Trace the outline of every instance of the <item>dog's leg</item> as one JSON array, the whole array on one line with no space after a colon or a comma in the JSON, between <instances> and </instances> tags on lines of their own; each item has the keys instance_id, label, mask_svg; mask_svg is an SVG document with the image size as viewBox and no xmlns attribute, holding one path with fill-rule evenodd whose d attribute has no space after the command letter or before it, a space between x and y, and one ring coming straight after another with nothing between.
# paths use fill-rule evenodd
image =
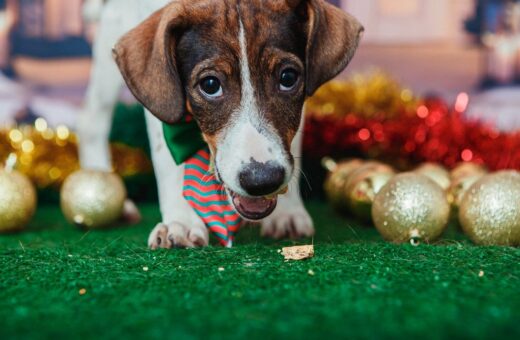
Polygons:
<instances>
[{"instance_id":1,"label":"dog's leg","mask_svg":"<svg viewBox=\"0 0 520 340\"><path fill-rule=\"evenodd\" d=\"M112 171L112 163L109 146L109 135L112 122L114 108L124 83L119 71L112 57L111 51L114 44L126 31L131 26L129 17L124 17L117 8L121 1L112 1L103 11L96 40L93 49L93 63L90 82L87 91L84 107L78 122L78 133L80 140L79 149L80 161L82 168L93 169L105 171ZM126 221L134 223L139 221L141 217L138 209L131 200L127 200L124 206L123 217Z\"/></svg>"},{"instance_id":2,"label":"dog's leg","mask_svg":"<svg viewBox=\"0 0 520 340\"><path fill-rule=\"evenodd\" d=\"M203 246L208 245L209 237L207 229L204 224L182 195L183 188L184 166L175 163L165 143L162 127L162 123L155 117L151 113L147 112L146 116L152 154L152 158L158 186L160 209L163 222L158 224L153 230L149 237L148 244L152 249L161 248L181 248Z\"/></svg>"},{"instance_id":3,"label":"dog's leg","mask_svg":"<svg viewBox=\"0 0 520 340\"><path fill-rule=\"evenodd\" d=\"M124 84L123 79L112 57L112 47L125 32L120 15L115 5L111 3L103 10L96 39L93 48L93 62L90 80L86 95L83 109L78 121L78 134L80 139L79 150L80 161L83 168L111 171L112 167L109 145L109 136L113 115L113 110Z\"/></svg>"},{"instance_id":4,"label":"dog's leg","mask_svg":"<svg viewBox=\"0 0 520 340\"><path fill-rule=\"evenodd\" d=\"M301 153L303 133L304 118L302 115L302 121L299 129L291 145L291 152L295 159L295 170L294 175L290 183L289 190L286 194L279 197L278 204L273 214L262 221L261 234L266 237L271 237L277 239L288 237L294 238L307 237L314 235L314 226L311 218L303 204L300 194L299 183L301 168Z\"/></svg>"}]
</instances>

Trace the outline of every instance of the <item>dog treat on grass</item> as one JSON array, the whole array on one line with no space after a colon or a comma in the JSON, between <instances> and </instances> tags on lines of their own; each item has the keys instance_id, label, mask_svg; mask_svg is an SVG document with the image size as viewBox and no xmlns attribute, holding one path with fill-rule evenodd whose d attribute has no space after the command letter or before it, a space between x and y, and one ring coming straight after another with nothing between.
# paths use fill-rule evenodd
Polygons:
<instances>
[{"instance_id":1,"label":"dog treat on grass","mask_svg":"<svg viewBox=\"0 0 520 340\"><path fill-rule=\"evenodd\" d=\"M285 260L301 260L313 257L314 255L314 246L312 245L303 245L305 246L300 246L286 247L282 248L282 255L284 256Z\"/></svg>"}]
</instances>

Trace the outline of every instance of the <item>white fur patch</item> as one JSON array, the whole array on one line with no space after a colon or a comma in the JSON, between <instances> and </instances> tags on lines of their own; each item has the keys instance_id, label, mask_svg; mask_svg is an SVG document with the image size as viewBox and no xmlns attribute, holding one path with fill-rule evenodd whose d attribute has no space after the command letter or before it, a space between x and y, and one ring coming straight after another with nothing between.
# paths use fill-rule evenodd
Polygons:
<instances>
[{"instance_id":1,"label":"white fur patch","mask_svg":"<svg viewBox=\"0 0 520 340\"><path fill-rule=\"evenodd\" d=\"M276 162L286 169L286 182L288 182L292 172L292 168L289 162L281 139L276 133L273 127L265 120L258 105L252 80L247 51L248 50L245 29L240 19L239 26L240 65L241 87L241 98L240 105L231 116L232 125L221 133L217 147L216 163L221 179L230 189L239 194L247 196L246 192L239 186L238 175L242 168L253 160L263 163L270 161Z\"/></svg>"},{"instance_id":2,"label":"white fur patch","mask_svg":"<svg viewBox=\"0 0 520 340\"><path fill-rule=\"evenodd\" d=\"M240 62L241 84L242 85L241 92L241 98L240 111L247 114L249 111L250 115L261 113L260 112L256 100L255 93L252 82L250 69L247 52L247 44L244 27L242 21L240 20L239 32L240 58Z\"/></svg>"}]
</instances>

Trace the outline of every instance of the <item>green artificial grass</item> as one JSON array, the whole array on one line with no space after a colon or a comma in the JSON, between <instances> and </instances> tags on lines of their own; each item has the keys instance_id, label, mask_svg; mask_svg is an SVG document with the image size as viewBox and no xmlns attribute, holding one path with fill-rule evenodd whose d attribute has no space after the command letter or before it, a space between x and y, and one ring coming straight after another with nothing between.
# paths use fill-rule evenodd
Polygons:
<instances>
[{"instance_id":1,"label":"green artificial grass","mask_svg":"<svg viewBox=\"0 0 520 340\"><path fill-rule=\"evenodd\" d=\"M257 228L247 227L241 232L234 248L226 249L217 246L193 250L149 251L144 244L150 230L160 217L155 205L142 206L144 220L137 226L100 231L85 232L66 224L57 206L41 207L27 232L0 236L0 338L169 338L173 339L210 338L332 338L520 338L520 248L478 247L471 244L453 227L437 245L395 245L383 242L374 229L360 226L352 221L334 214L325 203L312 202L307 205L317 224L316 255L312 260L286 263L278 252L281 246L293 243L260 240ZM80 289L86 289L84 296L79 294Z\"/></svg>"}]
</instances>

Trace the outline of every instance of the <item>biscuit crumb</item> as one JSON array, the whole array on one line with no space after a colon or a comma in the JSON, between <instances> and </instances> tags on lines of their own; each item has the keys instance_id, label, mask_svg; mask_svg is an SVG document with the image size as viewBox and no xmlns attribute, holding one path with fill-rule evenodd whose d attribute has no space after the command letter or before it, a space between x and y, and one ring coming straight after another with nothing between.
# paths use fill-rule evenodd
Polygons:
<instances>
[{"instance_id":1,"label":"biscuit crumb","mask_svg":"<svg viewBox=\"0 0 520 340\"><path fill-rule=\"evenodd\" d=\"M143 271L147 272L149 269L147 266L145 266L141 269L143 269Z\"/></svg>"},{"instance_id":2,"label":"biscuit crumb","mask_svg":"<svg viewBox=\"0 0 520 340\"><path fill-rule=\"evenodd\" d=\"M81 288L79 291L79 295L85 295L87 291L86 290L85 288Z\"/></svg>"},{"instance_id":3,"label":"biscuit crumb","mask_svg":"<svg viewBox=\"0 0 520 340\"><path fill-rule=\"evenodd\" d=\"M485 271L480 270L478 275L479 277L483 277L485 273L483 272Z\"/></svg>"},{"instance_id":4,"label":"biscuit crumb","mask_svg":"<svg viewBox=\"0 0 520 340\"><path fill-rule=\"evenodd\" d=\"M314 255L314 246L312 245L306 245L302 246L286 247L282 248L282 255L284 256L285 260L301 260L313 257Z\"/></svg>"}]
</instances>

